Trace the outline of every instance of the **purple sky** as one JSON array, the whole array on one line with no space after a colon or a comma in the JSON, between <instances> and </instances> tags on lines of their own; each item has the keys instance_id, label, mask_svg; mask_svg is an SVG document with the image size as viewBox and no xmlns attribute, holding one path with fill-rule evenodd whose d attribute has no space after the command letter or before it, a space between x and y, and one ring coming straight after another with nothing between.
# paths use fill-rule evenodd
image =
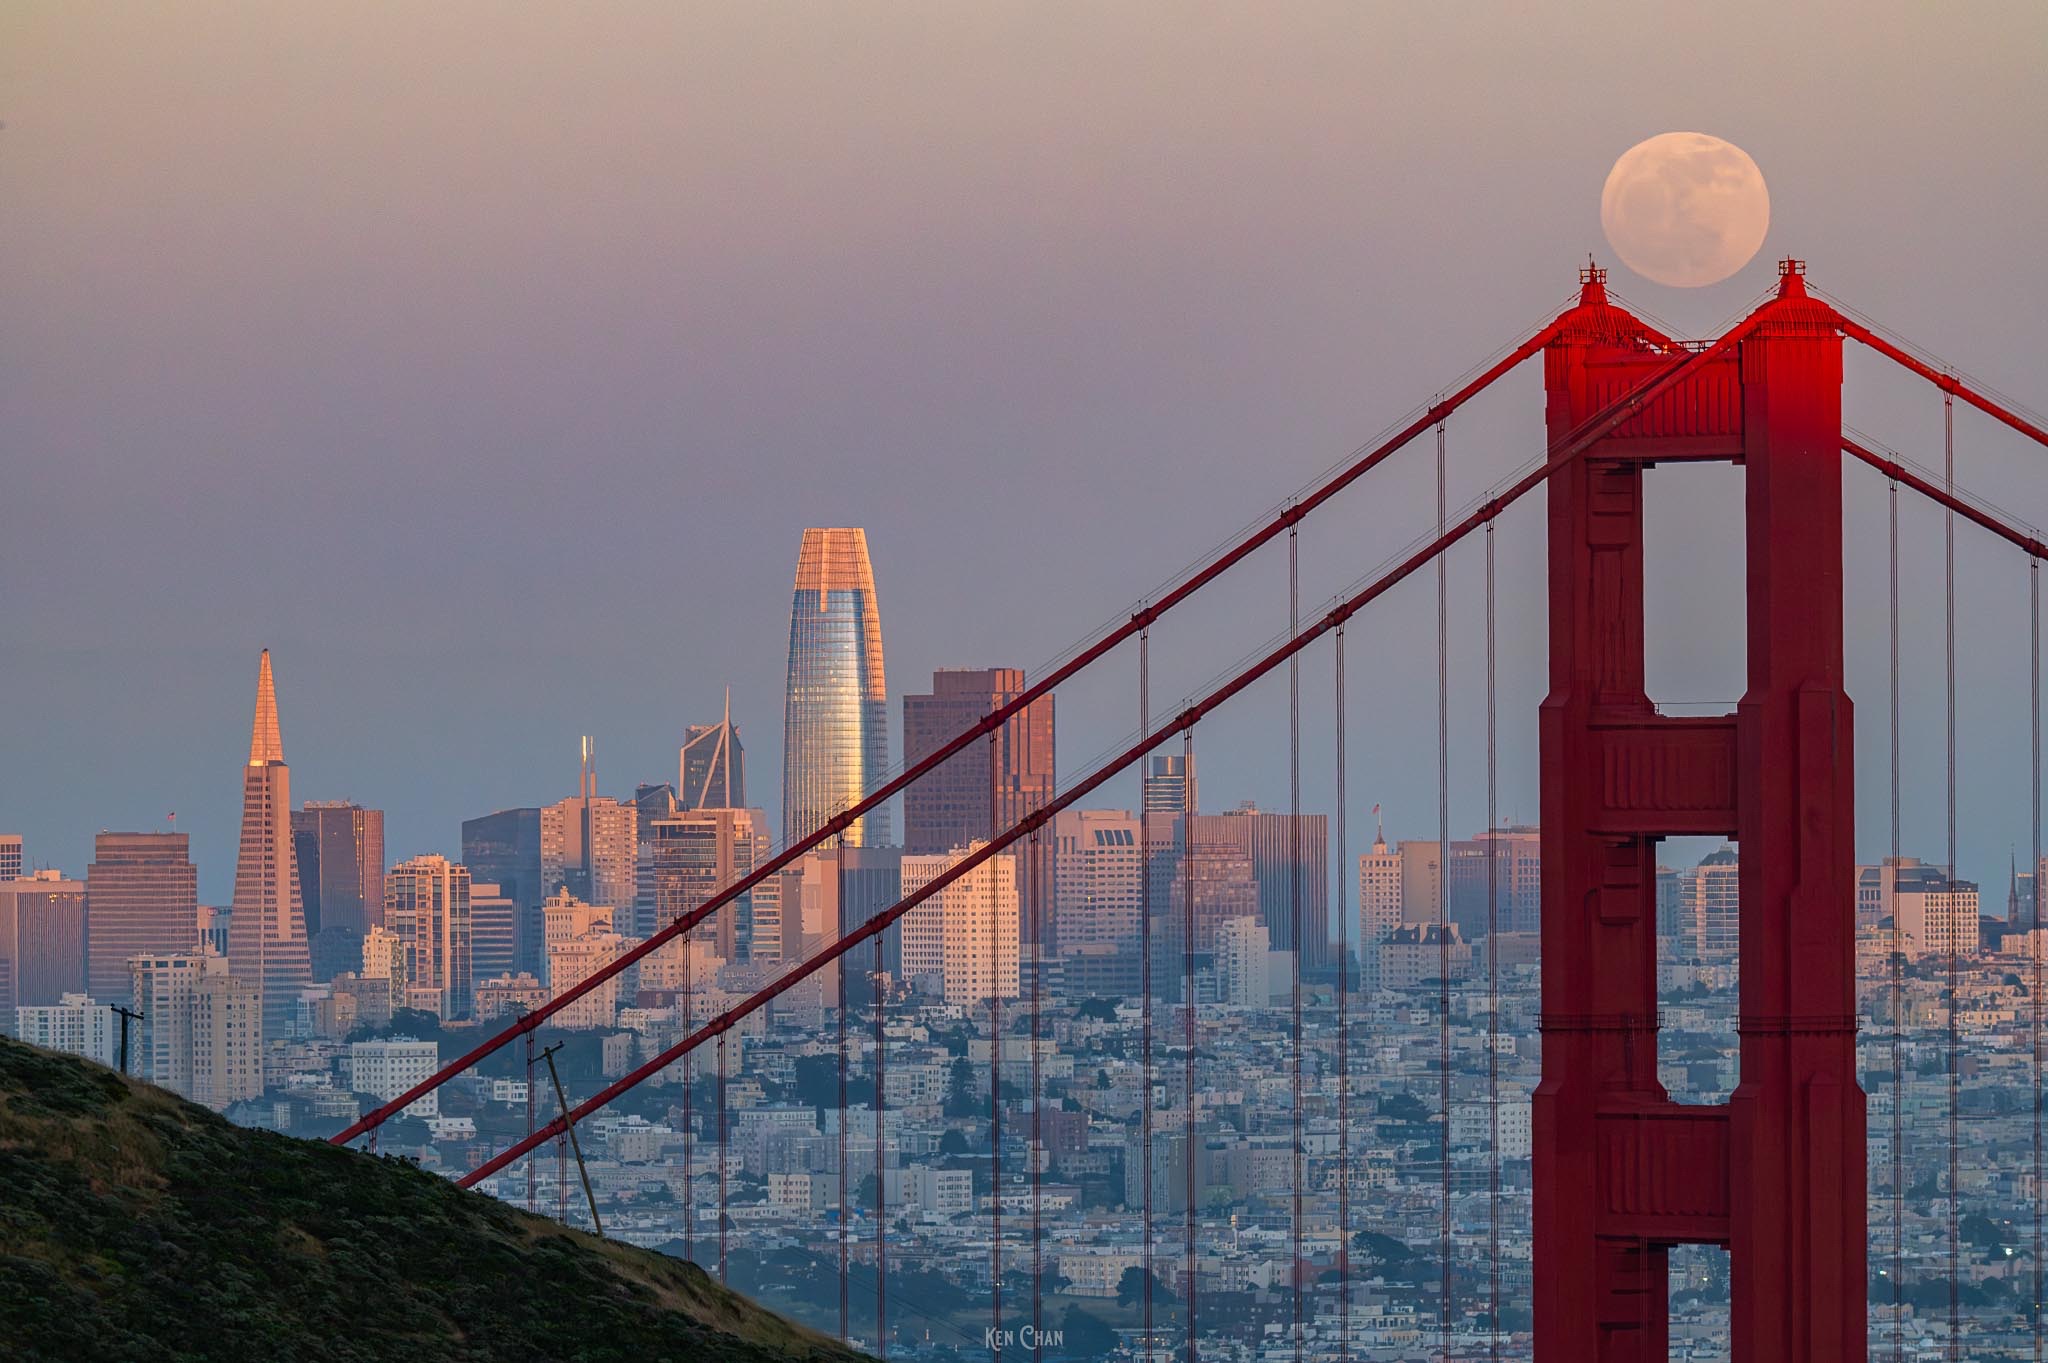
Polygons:
<instances>
[{"instance_id":1,"label":"purple sky","mask_svg":"<svg viewBox=\"0 0 2048 1363\"><path fill-rule=\"evenodd\" d=\"M578 733L595 734L605 789L671 776L682 725L712 719L730 681L759 805L776 810L789 581L805 524L864 524L875 552L892 693L921 688L934 665L1042 664L1559 306L1598 235L1599 188L1618 153L1654 132L1698 128L1744 146L1770 179L1774 223L1758 260L1724 286L1677 292L1616 272L1618 290L1688 333L1712 329L1768 285L1777 254L1809 257L1816 281L1997 387L2048 407L2044 6L1468 7L1355 5L92 5L67 0L0 11L0 706L0 829L25 833L31 858L82 872L96 828L151 827L175 807L211 901L227 898L257 648L271 646L298 798L353 798L388 809L391 856L456 848L461 817L571 793ZM1963 871L1994 879L2025 828L2024 563L1964 535ZM1657 502L1653 625L1660 696L1731 701L1740 688L1734 475L1688 469ZM1416 583L1354 632L1354 817L1383 800L1397 837L1434 827L1432 588ZM1908 850L1939 858L1939 519L1909 515ZM1533 711L1542 672L1537 523L1529 511L1503 522L1503 805L1533 813ZM1306 601L1372 568L1426 526L1428 469L1421 449L1304 530ZM1883 842L1883 486L1852 472L1852 683L1861 702L1865 853ZM1158 644L1163 706L1285 623L1277 560ZM1207 802L1283 798L1284 687L1264 687L1202 737ZM1538 379L1527 370L1450 435L1457 502L1537 452ZM1961 481L2038 524L2048 522L2048 454L1963 417ZM1455 824L1478 825L1476 553L1455 562ZM1859 358L1848 395L1854 423L1935 463L1939 401ZM1132 721L1129 674L1062 699L1062 767L1073 772ZM1327 653L1308 662L1309 804L1326 806Z\"/></svg>"}]
</instances>

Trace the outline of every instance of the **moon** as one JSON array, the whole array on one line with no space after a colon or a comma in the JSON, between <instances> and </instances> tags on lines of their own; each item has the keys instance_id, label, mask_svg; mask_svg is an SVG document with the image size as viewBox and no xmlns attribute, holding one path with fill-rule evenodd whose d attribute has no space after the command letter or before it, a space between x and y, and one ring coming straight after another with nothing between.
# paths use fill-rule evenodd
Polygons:
<instances>
[{"instance_id":1,"label":"moon","mask_svg":"<svg viewBox=\"0 0 2048 1363\"><path fill-rule=\"evenodd\" d=\"M1611 246L1632 270L1658 283L1678 287L1704 287L1731 277L1754 257L1768 232L1770 210L1768 190L1758 164L1740 147L1710 134L1680 131L1660 134L1634 145L1617 160L1605 182L1601 199L1601 225Z\"/></svg>"}]
</instances>

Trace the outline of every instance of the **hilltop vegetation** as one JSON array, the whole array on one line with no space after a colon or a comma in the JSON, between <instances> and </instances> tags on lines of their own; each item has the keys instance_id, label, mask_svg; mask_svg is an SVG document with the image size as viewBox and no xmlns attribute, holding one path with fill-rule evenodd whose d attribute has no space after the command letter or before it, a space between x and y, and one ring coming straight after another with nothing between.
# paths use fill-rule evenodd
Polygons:
<instances>
[{"instance_id":1,"label":"hilltop vegetation","mask_svg":"<svg viewBox=\"0 0 2048 1363\"><path fill-rule=\"evenodd\" d=\"M8 1358L30 1360L356 1360L566 1360L716 1363L849 1363L859 1356L757 1307L680 1260L607 1242L460 1189L406 1163L232 1125L210 1112L99 1066L0 1039L0 1334Z\"/></svg>"}]
</instances>

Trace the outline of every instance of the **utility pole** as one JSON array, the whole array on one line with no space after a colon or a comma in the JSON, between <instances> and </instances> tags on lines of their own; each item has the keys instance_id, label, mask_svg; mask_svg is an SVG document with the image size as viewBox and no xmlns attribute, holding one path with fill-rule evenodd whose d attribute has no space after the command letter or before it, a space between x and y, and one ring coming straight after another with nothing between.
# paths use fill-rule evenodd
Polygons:
<instances>
[{"instance_id":1,"label":"utility pole","mask_svg":"<svg viewBox=\"0 0 2048 1363\"><path fill-rule=\"evenodd\" d=\"M604 1233L585 1165L554 1059L554 1054L566 1043L558 1042L541 1052L541 1058L546 1060L557 1096L561 1114L574 1155L596 1233L601 1237Z\"/></svg>"},{"instance_id":2,"label":"utility pole","mask_svg":"<svg viewBox=\"0 0 2048 1363\"><path fill-rule=\"evenodd\" d=\"M128 1064L130 1023L144 1021L146 1014L115 1004L109 1006L110 1010L120 1018L119 1069L125 1077L128 1072Z\"/></svg>"}]
</instances>

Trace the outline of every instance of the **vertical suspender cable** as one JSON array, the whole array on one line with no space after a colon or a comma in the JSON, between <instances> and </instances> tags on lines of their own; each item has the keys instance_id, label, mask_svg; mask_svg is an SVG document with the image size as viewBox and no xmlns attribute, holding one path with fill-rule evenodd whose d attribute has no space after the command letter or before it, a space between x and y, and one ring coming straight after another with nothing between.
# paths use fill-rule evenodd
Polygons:
<instances>
[{"instance_id":1,"label":"vertical suspender cable","mask_svg":"<svg viewBox=\"0 0 2048 1363\"><path fill-rule=\"evenodd\" d=\"M1451 1357L1452 1273L1451 1253L1451 1181L1450 968L1448 897L1450 877L1448 771L1448 587L1446 558L1437 556L1438 767L1439 789L1439 826L1437 915L1439 1007L1440 1205L1440 1266L1439 1339L1441 1357L1447 1362ZM1436 507L1439 538L1444 532L1447 514L1444 423L1436 425Z\"/></svg>"},{"instance_id":2,"label":"vertical suspender cable","mask_svg":"<svg viewBox=\"0 0 2048 1363\"><path fill-rule=\"evenodd\" d=\"M527 1134L530 1139L534 1130L535 1108L534 1085L534 1054L535 1040L533 1031L528 1031L525 1035L527 1095ZM526 1160L526 1208L529 1213L537 1211L536 1194L536 1165L533 1156L529 1155ZM371 1150L375 1148L373 1139Z\"/></svg>"},{"instance_id":3,"label":"vertical suspender cable","mask_svg":"<svg viewBox=\"0 0 2048 1363\"><path fill-rule=\"evenodd\" d=\"M716 1118L718 1130L716 1146L718 1194L718 1270L721 1283L728 1281L728 1254L729 1190L727 1167L727 1139L728 1057L725 1033L719 1036L716 1058Z\"/></svg>"},{"instance_id":4,"label":"vertical suspender cable","mask_svg":"<svg viewBox=\"0 0 2048 1363\"><path fill-rule=\"evenodd\" d=\"M2030 708L2031 748L2030 822L2032 837L2032 905L2029 937L2032 971L2030 994L2030 1050L2033 1066L2033 1128L2032 1132L2033 1214L2033 1262L2031 1278L2030 1323L2035 1363L2041 1363L2044 1351L2042 1305L2044 1230L2043 1212L2044 1134L2042 1026L2043 1016L2042 888L2040 875L2042 852L2042 688L2039 559L2029 557L2031 669Z\"/></svg>"},{"instance_id":5,"label":"vertical suspender cable","mask_svg":"<svg viewBox=\"0 0 2048 1363\"><path fill-rule=\"evenodd\" d=\"M1044 1339L1043 1302L1043 1256L1042 1235L1044 1140L1042 1113L1044 1090L1040 1051L1042 1032L1043 979L1045 968L1045 942L1040 831L1034 828L1028 841L1027 884L1028 903L1027 911L1033 948L1033 970L1030 997L1030 1035L1031 1116L1030 1143L1032 1282L1032 1323L1035 1341Z\"/></svg>"},{"instance_id":6,"label":"vertical suspender cable","mask_svg":"<svg viewBox=\"0 0 2048 1363\"><path fill-rule=\"evenodd\" d=\"M1184 1182L1184 1296L1186 1312L1186 1363L1198 1363L1196 1315L1197 1289L1196 1232L1196 1150L1194 1112L1197 1040L1194 983L1196 925L1192 869L1192 819L1195 813L1194 787L1194 732L1191 725L1184 730L1184 759L1182 793L1181 876L1183 892L1183 964L1182 999L1184 1030L1184 1098L1182 1120L1182 1146Z\"/></svg>"},{"instance_id":7,"label":"vertical suspender cable","mask_svg":"<svg viewBox=\"0 0 2048 1363\"><path fill-rule=\"evenodd\" d=\"M998 890L1001 860L992 860L986 867L989 889L987 1006L990 1037L990 1116L991 1226L990 1265L992 1287L990 1339L993 1357L1000 1363L1003 1347L1002 1302L1003 1298L1002 1211L1003 1186L1002 1165L1001 1078L1003 1051L1001 993L999 976L1000 900ZM999 780L999 744L1002 730L990 732L988 750L987 822L991 840L999 831L997 796Z\"/></svg>"},{"instance_id":8,"label":"vertical suspender cable","mask_svg":"<svg viewBox=\"0 0 2048 1363\"><path fill-rule=\"evenodd\" d=\"M838 1287L841 1342L851 1343L849 1279L849 1237L850 1203L848 1184L850 1172L847 1137L848 1089L848 994L843 960L833 964L837 1001L837 1042L836 1075L838 1112L837 1137L838 1195L837 1245L839 1265ZM840 933L847 931L846 863L848 846L843 833L836 841L834 860L835 890L835 914Z\"/></svg>"},{"instance_id":9,"label":"vertical suspender cable","mask_svg":"<svg viewBox=\"0 0 2048 1363\"><path fill-rule=\"evenodd\" d=\"M1348 1045L1349 1005L1348 846L1346 808L1347 737L1346 732L1345 625L1339 622L1334 637L1335 779L1335 828L1337 884L1337 923L1336 1048L1338 1137L1337 1182L1338 1209L1337 1246L1339 1339L1338 1363L1350 1363L1350 1160L1349 1056Z\"/></svg>"},{"instance_id":10,"label":"vertical suspender cable","mask_svg":"<svg viewBox=\"0 0 2048 1363\"><path fill-rule=\"evenodd\" d=\"M1948 1206L1948 1325L1947 1356L1954 1363L1961 1363L1960 1330L1959 1139L1959 1000L1961 936L1953 909L1949 915L1947 964ZM1944 515L1945 586L1946 746L1947 879L1952 892L1957 868L1956 639L1956 597L1953 510ZM1954 494L1953 394L1944 394L1944 490Z\"/></svg>"},{"instance_id":11,"label":"vertical suspender cable","mask_svg":"<svg viewBox=\"0 0 2048 1363\"><path fill-rule=\"evenodd\" d=\"M1150 812L1146 805L1144 774L1145 764L1140 765L1139 842L1141 1039L1141 1094L1140 1112L1142 1204L1142 1342L1148 1359L1154 1344L1154 1231L1153 1102L1154 1084L1153 1029L1152 858L1149 844ZM1149 734L1149 627L1138 635L1138 688L1139 732Z\"/></svg>"},{"instance_id":12,"label":"vertical suspender cable","mask_svg":"<svg viewBox=\"0 0 2048 1363\"><path fill-rule=\"evenodd\" d=\"M1894 480L1889 487L1890 784L1890 863L1879 880L1892 916L1890 961L1891 1063L1893 1079L1893 1097L1891 1117L1892 1321L1894 1363L1903 1363L1904 1252L1903 1241L1906 1160L1903 1113L1906 1097L1904 1049L1904 976L1905 946L1897 892L1902 832L1901 803L1901 710L1899 552L1899 486Z\"/></svg>"},{"instance_id":13,"label":"vertical suspender cable","mask_svg":"<svg viewBox=\"0 0 2048 1363\"><path fill-rule=\"evenodd\" d=\"M1485 527L1484 546L1487 850L1487 1083L1489 1175L1489 1357L1497 1363L1501 1349L1500 1309L1501 1171L1499 1138L1498 979L1498 896L1496 646L1495 555L1494 524L1490 519Z\"/></svg>"},{"instance_id":14,"label":"vertical suspender cable","mask_svg":"<svg viewBox=\"0 0 2048 1363\"><path fill-rule=\"evenodd\" d=\"M1303 1218L1304 1214L1303 1039L1303 963L1307 945L1304 936L1302 904L1302 854L1300 791L1300 653L1289 658L1289 775L1290 787L1289 854L1291 973L1291 1188L1290 1253L1293 1324L1293 1355L1296 1363L1302 1363L1304 1348ZM1290 526L1288 536L1289 595L1288 632L1291 638L1299 629L1299 560L1297 527Z\"/></svg>"},{"instance_id":15,"label":"vertical suspender cable","mask_svg":"<svg viewBox=\"0 0 2048 1363\"><path fill-rule=\"evenodd\" d=\"M682 1058L683 1080L683 1184L684 1258L695 1263L696 1248L694 1240L695 1164L694 1157L699 1135L695 1128L694 1095L694 1054L687 1054ZM684 932L680 943L683 957L683 982L682 995L685 1036L694 1030L694 930Z\"/></svg>"},{"instance_id":16,"label":"vertical suspender cable","mask_svg":"<svg viewBox=\"0 0 2048 1363\"><path fill-rule=\"evenodd\" d=\"M886 1188L886 966L883 935L875 936L874 969L872 989L874 1059L872 1073L874 1089L874 1156L876 1240L876 1354L886 1360L889 1344L887 1329L887 1272L888 1230Z\"/></svg>"}]
</instances>

